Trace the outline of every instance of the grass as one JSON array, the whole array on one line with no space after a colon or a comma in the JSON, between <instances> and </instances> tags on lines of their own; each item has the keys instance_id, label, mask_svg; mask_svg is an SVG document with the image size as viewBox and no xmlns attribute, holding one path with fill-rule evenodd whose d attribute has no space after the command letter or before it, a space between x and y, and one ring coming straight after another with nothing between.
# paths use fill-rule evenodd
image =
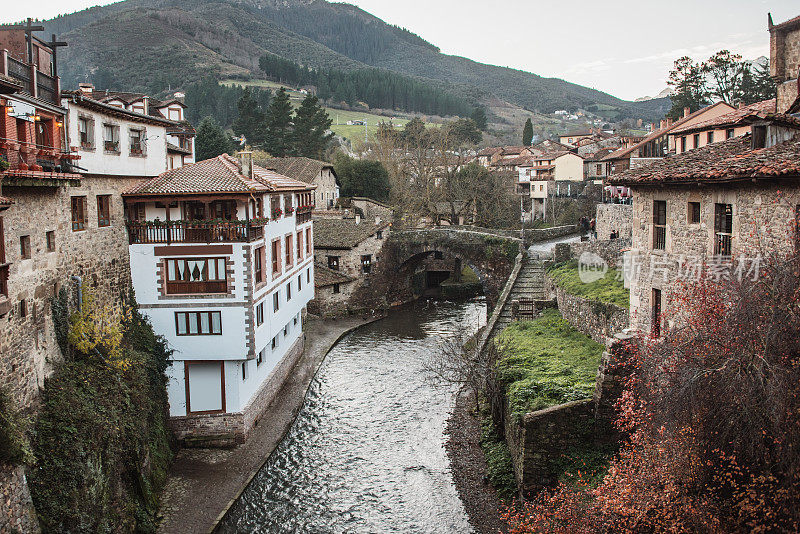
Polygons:
<instances>
[{"instance_id":1,"label":"grass","mask_svg":"<svg viewBox=\"0 0 800 534\"><path fill-rule=\"evenodd\" d=\"M410 115L399 111L396 117L390 117L374 113L338 109L327 107L325 108L333 122L331 129L335 134L349 140L355 148L359 148L364 143L365 125L347 125L347 121L367 121L367 138L372 141L377 131L377 125L381 122L392 122L396 128L403 128L410 119ZM306 95L285 84L281 84L270 80L257 79L248 81L236 80L221 80L221 85L237 85L270 89L274 91L282 87L286 88L294 107L298 107ZM429 123L428 126L437 126Z\"/></svg>"},{"instance_id":2,"label":"grass","mask_svg":"<svg viewBox=\"0 0 800 534\"><path fill-rule=\"evenodd\" d=\"M505 385L511 411L516 416L564 403L591 397L595 387L596 373L604 347L575 329L554 309L546 309L537 319L512 323L496 338L495 343L500 352L497 368L497 378Z\"/></svg>"},{"instance_id":3,"label":"grass","mask_svg":"<svg viewBox=\"0 0 800 534\"><path fill-rule=\"evenodd\" d=\"M617 305L625 309L629 308L629 290L624 287L621 272L610 268L605 274L603 278L589 283L585 283L581 281L577 262L572 261L549 268L548 273L560 287L571 294L604 303Z\"/></svg>"}]
</instances>

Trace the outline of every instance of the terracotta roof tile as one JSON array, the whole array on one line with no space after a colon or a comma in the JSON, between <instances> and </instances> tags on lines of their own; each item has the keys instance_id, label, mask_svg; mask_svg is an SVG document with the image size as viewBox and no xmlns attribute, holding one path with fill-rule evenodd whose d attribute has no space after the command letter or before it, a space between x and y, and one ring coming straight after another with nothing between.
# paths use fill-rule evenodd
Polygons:
<instances>
[{"instance_id":1,"label":"terracotta roof tile","mask_svg":"<svg viewBox=\"0 0 800 534\"><path fill-rule=\"evenodd\" d=\"M766 148L751 150L752 135L746 135L667 157L639 168L631 169L611 176L607 181L609 185L618 185L696 183L700 182L709 183L756 179L767 179L785 176L800 176L800 138L788 141Z\"/></svg>"},{"instance_id":2,"label":"terracotta roof tile","mask_svg":"<svg viewBox=\"0 0 800 534\"><path fill-rule=\"evenodd\" d=\"M12 199L2 196L0 196L0 206L8 206L14 204L14 202Z\"/></svg>"},{"instance_id":3,"label":"terracotta roof tile","mask_svg":"<svg viewBox=\"0 0 800 534\"><path fill-rule=\"evenodd\" d=\"M315 178L326 168L333 170L333 165L327 162L304 157L285 157L283 158L273 158L258 160L257 163L264 168L271 169L281 174L306 183L312 183Z\"/></svg>"},{"instance_id":4,"label":"terracotta roof tile","mask_svg":"<svg viewBox=\"0 0 800 534\"><path fill-rule=\"evenodd\" d=\"M775 113L776 109L776 99L770 99L742 107L730 112L708 120L692 125L675 128L671 133L675 134L686 133L694 131L707 129L711 127L720 127L740 123L746 116L770 113Z\"/></svg>"},{"instance_id":5,"label":"terracotta roof tile","mask_svg":"<svg viewBox=\"0 0 800 534\"><path fill-rule=\"evenodd\" d=\"M351 249L378 231L388 227L391 223L385 222L376 225L368 221L362 220L357 224L354 219L314 219L314 248Z\"/></svg>"},{"instance_id":6,"label":"terracotta roof tile","mask_svg":"<svg viewBox=\"0 0 800 534\"><path fill-rule=\"evenodd\" d=\"M477 156L490 156L502 151L502 147L488 147L483 149L477 153Z\"/></svg>"},{"instance_id":7,"label":"terracotta roof tile","mask_svg":"<svg viewBox=\"0 0 800 534\"><path fill-rule=\"evenodd\" d=\"M243 193L294 190L308 190L314 187L255 165L253 167L253 178L243 175L238 160L227 154L219 156L167 171L152 179L135 185L124 192L125 195L152 195L161 194L170 195L212 193Z\"/></svg>"},{"instance_id":8,"label":"terracotta roof tile","mask_svg":"<svg viewBox=\"0 0 800 534\"><path fill-rule=\"evenodd\" d=\"M354 281L355 279L339 271L330 269L320 262L315 262L314 269L314 283L315 287L324 287L336 284L348 283Z\"/></svg>"}]
</instances>

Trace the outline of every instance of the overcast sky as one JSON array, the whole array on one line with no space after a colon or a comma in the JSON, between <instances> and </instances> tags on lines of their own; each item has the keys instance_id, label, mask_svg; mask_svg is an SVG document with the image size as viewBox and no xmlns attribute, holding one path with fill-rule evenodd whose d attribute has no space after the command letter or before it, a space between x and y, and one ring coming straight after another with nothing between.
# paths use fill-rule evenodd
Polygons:
<instances>
[{"instance_id":1,"label":"overcast sky","mask_svg":"<svg viewBox=\"0 0 800 534\"><path fill-rule=\"evenodd\" d=\"M521 69L545 76L558 77L628 99L654 95L666 87L665 81L673 60L685 54L701 61L720 49L727 48L749 59L769 55L769 35L767 31L767 12L771 11L776 24L800 14L800 3L796 0L675 0L658 3L628 0L566 0L350 0L356 5L390 23L405 27L441 48L444 53L464 56L478 61ZM28 17L49 18L60 13L75 11L109 1L87 0L37 0L31 3L6 1L0 16L0 22L12 22Z\"/></svg>"}]
</instances>

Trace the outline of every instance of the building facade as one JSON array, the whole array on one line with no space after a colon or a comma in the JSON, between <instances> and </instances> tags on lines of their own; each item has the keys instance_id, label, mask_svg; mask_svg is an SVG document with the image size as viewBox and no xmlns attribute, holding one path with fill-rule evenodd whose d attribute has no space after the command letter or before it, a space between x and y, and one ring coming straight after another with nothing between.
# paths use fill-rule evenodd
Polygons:
<instances>
[{"instance_id":1,"label":"building facade","mask_svg":"<svg viewBox=\"0 0 800 534\"><path fill-rule=\"evenodd\" d=\"M133 284L141 310L149 317L156 332L166 337L174 351L168 374L171 424L179 438L223 436L228 440L243 441L302 353L304 309L314 295L313 236L311 221L314 187L252 164L251 153L240 153L240 160L224 155L171 170L129 189L124 195L130 240L129 252Z\"/></svg>"},{"instance_id":2,"label":"building facade","mask_svg":"<svg viewBox=\"0 0 800 534\"><path fill-rule=\"evenodd\" d=\"M322 161L304 157L285 157L283 158L270 158L256 162L266 168L267 168L294 179L317 186L314 192L314 203L321 209L331 209L336 205L340 195L340 183L332 164Z\"/></svg>"}]
</instances>

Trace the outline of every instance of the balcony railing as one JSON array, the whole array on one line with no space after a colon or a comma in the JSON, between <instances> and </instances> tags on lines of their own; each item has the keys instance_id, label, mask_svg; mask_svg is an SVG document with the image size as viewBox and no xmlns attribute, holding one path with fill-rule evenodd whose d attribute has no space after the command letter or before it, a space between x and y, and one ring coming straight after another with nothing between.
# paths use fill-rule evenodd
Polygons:
<instances>
[{"instance_id":1,"label":"balcony railing","mask_svg":"<svg viewBox=\"0 0 800 534\"><path fill-rule=\"evenodd\" d=\"M8 58L8 75L22 83L24 89L28 94L33 94L31 75L31 67L28 65L9 56Z\"/></svg>"},{"instance_id":2,"label":"balcony railing","mask_svg":"<svg viewBox=\"0 0 800 534\"><path fill-rule=\"evenodd\" d=\"M653 249L661 250L665 250L666 240L666 226L658 225L654 225L653 230Z\"/></svg>"},{"instance_id":3,"label":"balcony railing","mask_svg":"<svg viewBox=\"0 0 800 534\"><path fill-rule=\"evenodd\" d=\"M37 85L39 98L52 102L58 103L57 94L56 95L57 87L56 78L48 75L42 72L37 72Z\"/></svg>"},{"instance_id":4,"label":"balcony railing","mask_svg":"<svg viewBox=\"0 0 800 534\"><path fill-rule=\"evenodd\" d=\"M717 232L715 242L715 255L722 256L731 256L732 248L732 235L728 233L723 233Z\"/></svg>"},{"instance_id":5,"label":"balcony railing","mask_svg":"<svg viewBox=\"0 0 800 534\"><path fill-rule=\"evenodd\" d=\"M168 222L144 221L131 221L127 223L130 244L149 244L239 242L250 242L262 238L264 234L264 222L252 221L248 225L247 221L172 221Z\"/></svg>"}]
</instances>

